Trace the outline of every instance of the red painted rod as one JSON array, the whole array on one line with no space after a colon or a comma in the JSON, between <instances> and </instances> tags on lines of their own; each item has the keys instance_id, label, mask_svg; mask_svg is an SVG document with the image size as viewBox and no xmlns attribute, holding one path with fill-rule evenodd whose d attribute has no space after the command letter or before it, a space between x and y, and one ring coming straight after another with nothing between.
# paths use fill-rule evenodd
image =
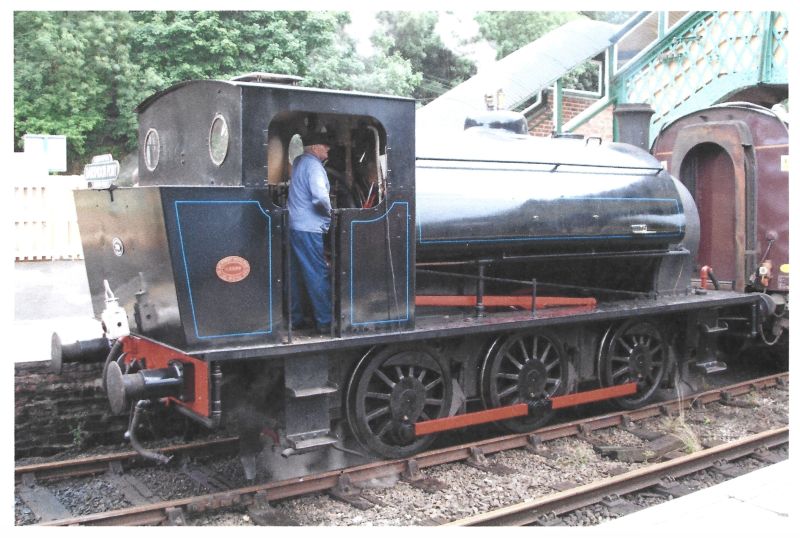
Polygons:
<instances>
[{"instance_id":1,"label":"red painted rod","mask_svg":"<svg viewBox=\"0 0 800 538\"><path fill-rule=\"evenodd\" d=\"M417 295L415 301L416 306L468 307L476 306L477 302L476 296L472 295ZM483 297L483 305L487 307L516 307L531 310L532 296L502 296L488 295ZM592 307L596 306L597 301L593 298L555 297L536 297L536 308L567 306L587 306Z\"/></svg>"},{"instance_id":2,"label":"red painted rod","mask_svg":"<svg viewBox=\"0 0 800 538\"><path fill-rule=\"evenodd\" d=\"M559 409L597 401L599 401L635 394L637 391L637 384L633 382L621 385L570 394L555 397L551 399L552 409Z\"/></svg>"},{"instance_id":3,"label":"red painted rod","mask_svg":"<svg viewBox=\"0 0 800 538\"><path fill-rule=\"evenodd\" d=\"M421 436L448 430L456 429L474 425L497 421L517 417L528 416L528 404L515 404L513 405L436 419L419 422L415 424L415 435Z\"/></svg>"},{"instance_id":4,"label":"red painted rod","mask_svg":"<svg viewBox=\"0 0 800 538\"><path fill-rule=\"evenodd\" d=\"M528 415L528 404L522 403L497 408L419 422L414 425L416 436L421 436L491 422ZM550 399L552 409L558 409L634 394L638 391L636 382L620 385L554 397Z\"/></svg>"}]
</instances>

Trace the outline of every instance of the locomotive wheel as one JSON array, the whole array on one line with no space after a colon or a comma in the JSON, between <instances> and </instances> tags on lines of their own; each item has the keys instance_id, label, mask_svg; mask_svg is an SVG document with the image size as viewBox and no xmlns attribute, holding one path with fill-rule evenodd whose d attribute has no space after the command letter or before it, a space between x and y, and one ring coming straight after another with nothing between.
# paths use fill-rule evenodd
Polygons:
<instances>
[{"instance_id":1,"label":"locomotive wheel","mask_svg":"<svg viewBox=\"0 0 800 538\"><path fill-rule=\"evenodd\" d=\"M638 391L635 395L614 399L615 403L624 409L634 409L652 400L663 380L668 369L669 346L661 330L653 322L634 320L629 320L615 329L609 328L602 340L599 359L600 376L603 386L609 386L637 382Z\"/></svg>"},{"instance_id":2,"label":"locomotive wheel","mask_svg":"<svg viewBox=\"0 0 800 538\"><path fill-rule=\"evenodd\" d=\"M448 416L452 399L452 381L449 369L441 358L434 350L424 346L411 346L403 349L390 347L368 354L359 362L348 383L345 403L348 420L352 431L359 443L372 453L383 458L392 459L407 457L426 448L436 437L431 435L415 438L413 434L413 422Z\"/></svg>"},{"instance_id":3,"label":"locomotive wheel","mask_svg":"<svg viewBox=\"0 0 800 538\"><path fill-rule=\"evenodd\" d=\"M571 368L562 344L556 336L548 332L529 332L513 334L503 340L496 341L489 350L480 372L481 394L484 405L487 409L526 402L533 399L550 397L567 393L571 384ZM535 415L507 420L499 423L505 428L511 431L520 433L532 430L546 423L554 412L542 410Z\"/></svg>"}]
</instances>

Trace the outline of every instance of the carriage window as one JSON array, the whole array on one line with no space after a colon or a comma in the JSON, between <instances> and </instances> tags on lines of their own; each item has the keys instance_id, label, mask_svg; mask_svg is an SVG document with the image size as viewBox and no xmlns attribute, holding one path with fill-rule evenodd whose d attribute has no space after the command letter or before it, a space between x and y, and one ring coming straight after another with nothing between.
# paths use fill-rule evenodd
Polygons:
<instances>
[{"instance_id":1,"label":"carriage window","mask_svg":"<svg viewBox=\"0 0 800 538\"><path fill-rule=\"evenodd\" d=\"M227 123L223 115L217 114L212 121L209 138L209 151L212 162L218 166L222 164L227 154L229 142L229 133Z\"/></svg>"},{"instance_id":2,"label":"carriage window","mask_svg":"<svg viewBox=\"0 0 800 538\"><path fill-rule=\"evenodd\" d=\"M160 152L160 142L158 133L156 130L151 128L148 132L145 138L144 149L144 158L147 169L152 172L158 164Z\"/></svg>"}]
</instances>

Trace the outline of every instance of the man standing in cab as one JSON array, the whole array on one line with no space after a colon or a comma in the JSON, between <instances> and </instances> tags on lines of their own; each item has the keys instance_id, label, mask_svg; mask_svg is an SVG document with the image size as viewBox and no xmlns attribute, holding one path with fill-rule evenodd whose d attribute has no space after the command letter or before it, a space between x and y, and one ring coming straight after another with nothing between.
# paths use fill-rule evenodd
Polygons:
<instances>
[{"instance_id":1,"label":"man standing in cab","mask_svg":"<svg viewBox=\"0 0 800 538\"><path fill-rule=\"evenodd\" d=\"M330 149L330 139L327 133L312 132L303 137L304 152L294 160L288 198L290 247L291 255L291 316L292 326L297 329L311 328L311 322L305 318L303 306L306 296L310 302L315 328L319 334L329 334L331 322L330 272L324 253L324 236L329 230L331 219L330 184L324 165Z\"/></svg>"}]
</instances>

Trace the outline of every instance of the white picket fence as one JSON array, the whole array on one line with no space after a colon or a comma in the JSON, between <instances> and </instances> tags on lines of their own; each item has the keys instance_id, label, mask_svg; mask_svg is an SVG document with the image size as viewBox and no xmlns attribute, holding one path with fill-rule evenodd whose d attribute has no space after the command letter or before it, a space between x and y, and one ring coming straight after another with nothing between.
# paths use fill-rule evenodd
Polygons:
<instances>
[{"instance_id":1,"label":"white picket fence","mask_svg":"<svg viewBox=\"0 0 800 538\"><path fill-rule=\"evenodd\" d=\"M15 227L15 261L39 260L82 259L83 255L73 195L73 190L77 188L85 188L86 183L82 176L39 176L15 180L13 207Z\"/></svg>"}]
</instances>

